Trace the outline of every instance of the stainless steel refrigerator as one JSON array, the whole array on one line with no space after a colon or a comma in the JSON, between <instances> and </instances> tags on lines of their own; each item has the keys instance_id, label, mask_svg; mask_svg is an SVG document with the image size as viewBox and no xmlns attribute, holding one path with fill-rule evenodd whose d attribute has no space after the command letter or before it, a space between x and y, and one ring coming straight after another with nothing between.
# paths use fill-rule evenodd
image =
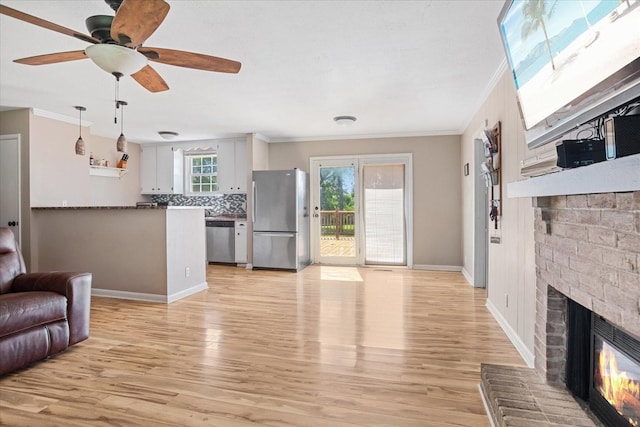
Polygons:
<instances>
[{"instance_id":1,"label":"stainless steel refrigerator","mask_svg":"<svg viewBox=\"0 0 640 427\"><path fill-rule=\"evenodd\" d=\"M298 271L310 263L309 246L309 182L307 173L297 169L289 170L253 171L253 268L262 268L291 269Z\"/></svg>"}]
</instances>

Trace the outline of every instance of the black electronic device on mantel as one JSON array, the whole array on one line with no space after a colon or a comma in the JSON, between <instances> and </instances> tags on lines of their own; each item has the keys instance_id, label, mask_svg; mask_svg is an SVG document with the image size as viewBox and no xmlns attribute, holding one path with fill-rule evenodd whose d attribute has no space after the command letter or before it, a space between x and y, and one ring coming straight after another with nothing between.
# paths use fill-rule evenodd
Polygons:
<instances>
[{"instance_id":1,"label":"black electronic device on mantel","mask_svg":"<svg viewBox=\"0 0 640 427\"><path fill-rule=\"evenodd\" d=\"M598 139L592 140L564 140L556 146L557 154L557 166L564 168L574 168L588 165L606 160L605 145L604 140Z\"/></svg>"},{"instance_id":2,"label":"black electronic device on mantel","mask_svg":"<svg viewBox=\"0 0 640 427\"><path fill-rule=\"evenodd\" d=\"M606 148L606 158L608 160L640 153L640 115L623 116L612 117L605 119L604 124Z\"/></svg>"}]
</instances>

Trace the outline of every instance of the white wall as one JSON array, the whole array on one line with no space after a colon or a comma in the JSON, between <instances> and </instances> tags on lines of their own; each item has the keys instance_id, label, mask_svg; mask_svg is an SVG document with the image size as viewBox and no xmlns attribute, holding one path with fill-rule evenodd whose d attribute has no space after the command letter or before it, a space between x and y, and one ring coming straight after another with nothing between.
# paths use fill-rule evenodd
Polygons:
<instances>
[{"instance_id":1,"label":"white wall","mask_svg":"<svg viewBox=\"0 0 640 427\"><path fill-rule=\"evenodd\" d=\"M474 204L473 177L478 171L474 161L473 143L479 129L485 128L485 121L490 129L500 120L502 127L502 213L498 230L493 230L493 224L489 226L490 234L501 237L501 244L489 244L488 265L487 304L498 321L508 334L527 362L532 363L534 343L535 301L535 257L533 211L531 198L509 200L506 196L506 184L521 179L519 171L520 161L534 154L527 149L522 126L516 102L516 93L510 74L506 70L470 123L462 137L462 163L470 162L470 176L462 182L463 204L463 249L464 269L472 275L474 258L473 251L473 208Z\"/></svg>"}]
</instances>

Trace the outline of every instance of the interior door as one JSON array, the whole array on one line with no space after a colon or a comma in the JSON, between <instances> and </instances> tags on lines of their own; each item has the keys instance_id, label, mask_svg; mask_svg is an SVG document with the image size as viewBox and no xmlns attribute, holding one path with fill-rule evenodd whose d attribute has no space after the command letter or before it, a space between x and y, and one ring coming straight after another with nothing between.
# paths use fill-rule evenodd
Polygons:
<instances>
[{"instance_id":1,"label":"interior door","mask_svg":"<svg viewBox=\"0 0 640 427\"><path fill-rule=\"evenodd\" d=\"M0 135L0 226L5 227L10 227L19 243L21 242L20 227L20 141L19 135Z\"/></svg>"},{"instance_id":2,"label":"interior door","mask_svg":"<svg viewBox=\"0 0 640 427\"><path fill-rule=\"evenodd\" d=\"M351 158L342 158L338 159L312 159L311 186L312 203L311 234L312 259L314 263L346 265L355 265L359 263L359 186L358 163L357 159Z\"/></svg>"}]
</instances>

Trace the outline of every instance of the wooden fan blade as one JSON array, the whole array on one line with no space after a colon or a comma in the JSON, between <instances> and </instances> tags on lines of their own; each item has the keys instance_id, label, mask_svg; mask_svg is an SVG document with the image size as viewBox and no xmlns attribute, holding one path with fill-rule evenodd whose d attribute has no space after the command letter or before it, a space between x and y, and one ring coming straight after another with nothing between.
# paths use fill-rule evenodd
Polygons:
<instances>
[{"instance_id":1,"label":"wooden fan blade","mask_svg":"<svg viewBox=\"0 0 640 427\"><path fill-rule=\"evenodd\" d=\"M0 13L31 24L63 34L91 43L97 44L101 41L85 34L76 31L53 23L48 21L2 5L0 5Z\"/></svg>"},{"instance_id":2,"label":"wooden fan blade","mask_svg":"<svg viewBox=\"0 0 640 427\"><path fill-rule=\"evenodd\" d=\"M58 53L47 54L29 57L14 60L14 62L22 64L31 65L44 65L77 60L86 59L87 57L84 51L80 50L81 51L56 52Z\"/></svg>"},{"instance_id":3,"label":"wooden fan blade","mask_svg":"<svg viewBox=\"0 0 640 427\"><path fill-rule=\"evenodd\" d=\"M151 66L147 65L137 72L131 75L131 77L148 90L153 93L165 91L169 89L168 85L164 80Z\"/></svg>"},{"instance_id":4,"label":"wooden fan blade","mask_svg":"<svg viewBox=\"0 0 640 427\"><path fill-rule=\"evenodd\" d=\"M241 63L236 61L207 55L177 50L158 48L144 47L137 50L146 56L150 60L170 65L196 69L207 71L229 73L238 73L241 67Z\"/></svg>"},{"instance_id":5,"label":"wooden fan blade","mask_svg":"<svg viewBox=\"0 0 640 427\"><path fill-rule=\"evenodd\" d=\"M163 0L124 0L120 6L113 20L111 28L111 37L121 44L130 47L140 46L159 26L163 21L168 13L170 6Z\"/></svg>"}]
</instances>

